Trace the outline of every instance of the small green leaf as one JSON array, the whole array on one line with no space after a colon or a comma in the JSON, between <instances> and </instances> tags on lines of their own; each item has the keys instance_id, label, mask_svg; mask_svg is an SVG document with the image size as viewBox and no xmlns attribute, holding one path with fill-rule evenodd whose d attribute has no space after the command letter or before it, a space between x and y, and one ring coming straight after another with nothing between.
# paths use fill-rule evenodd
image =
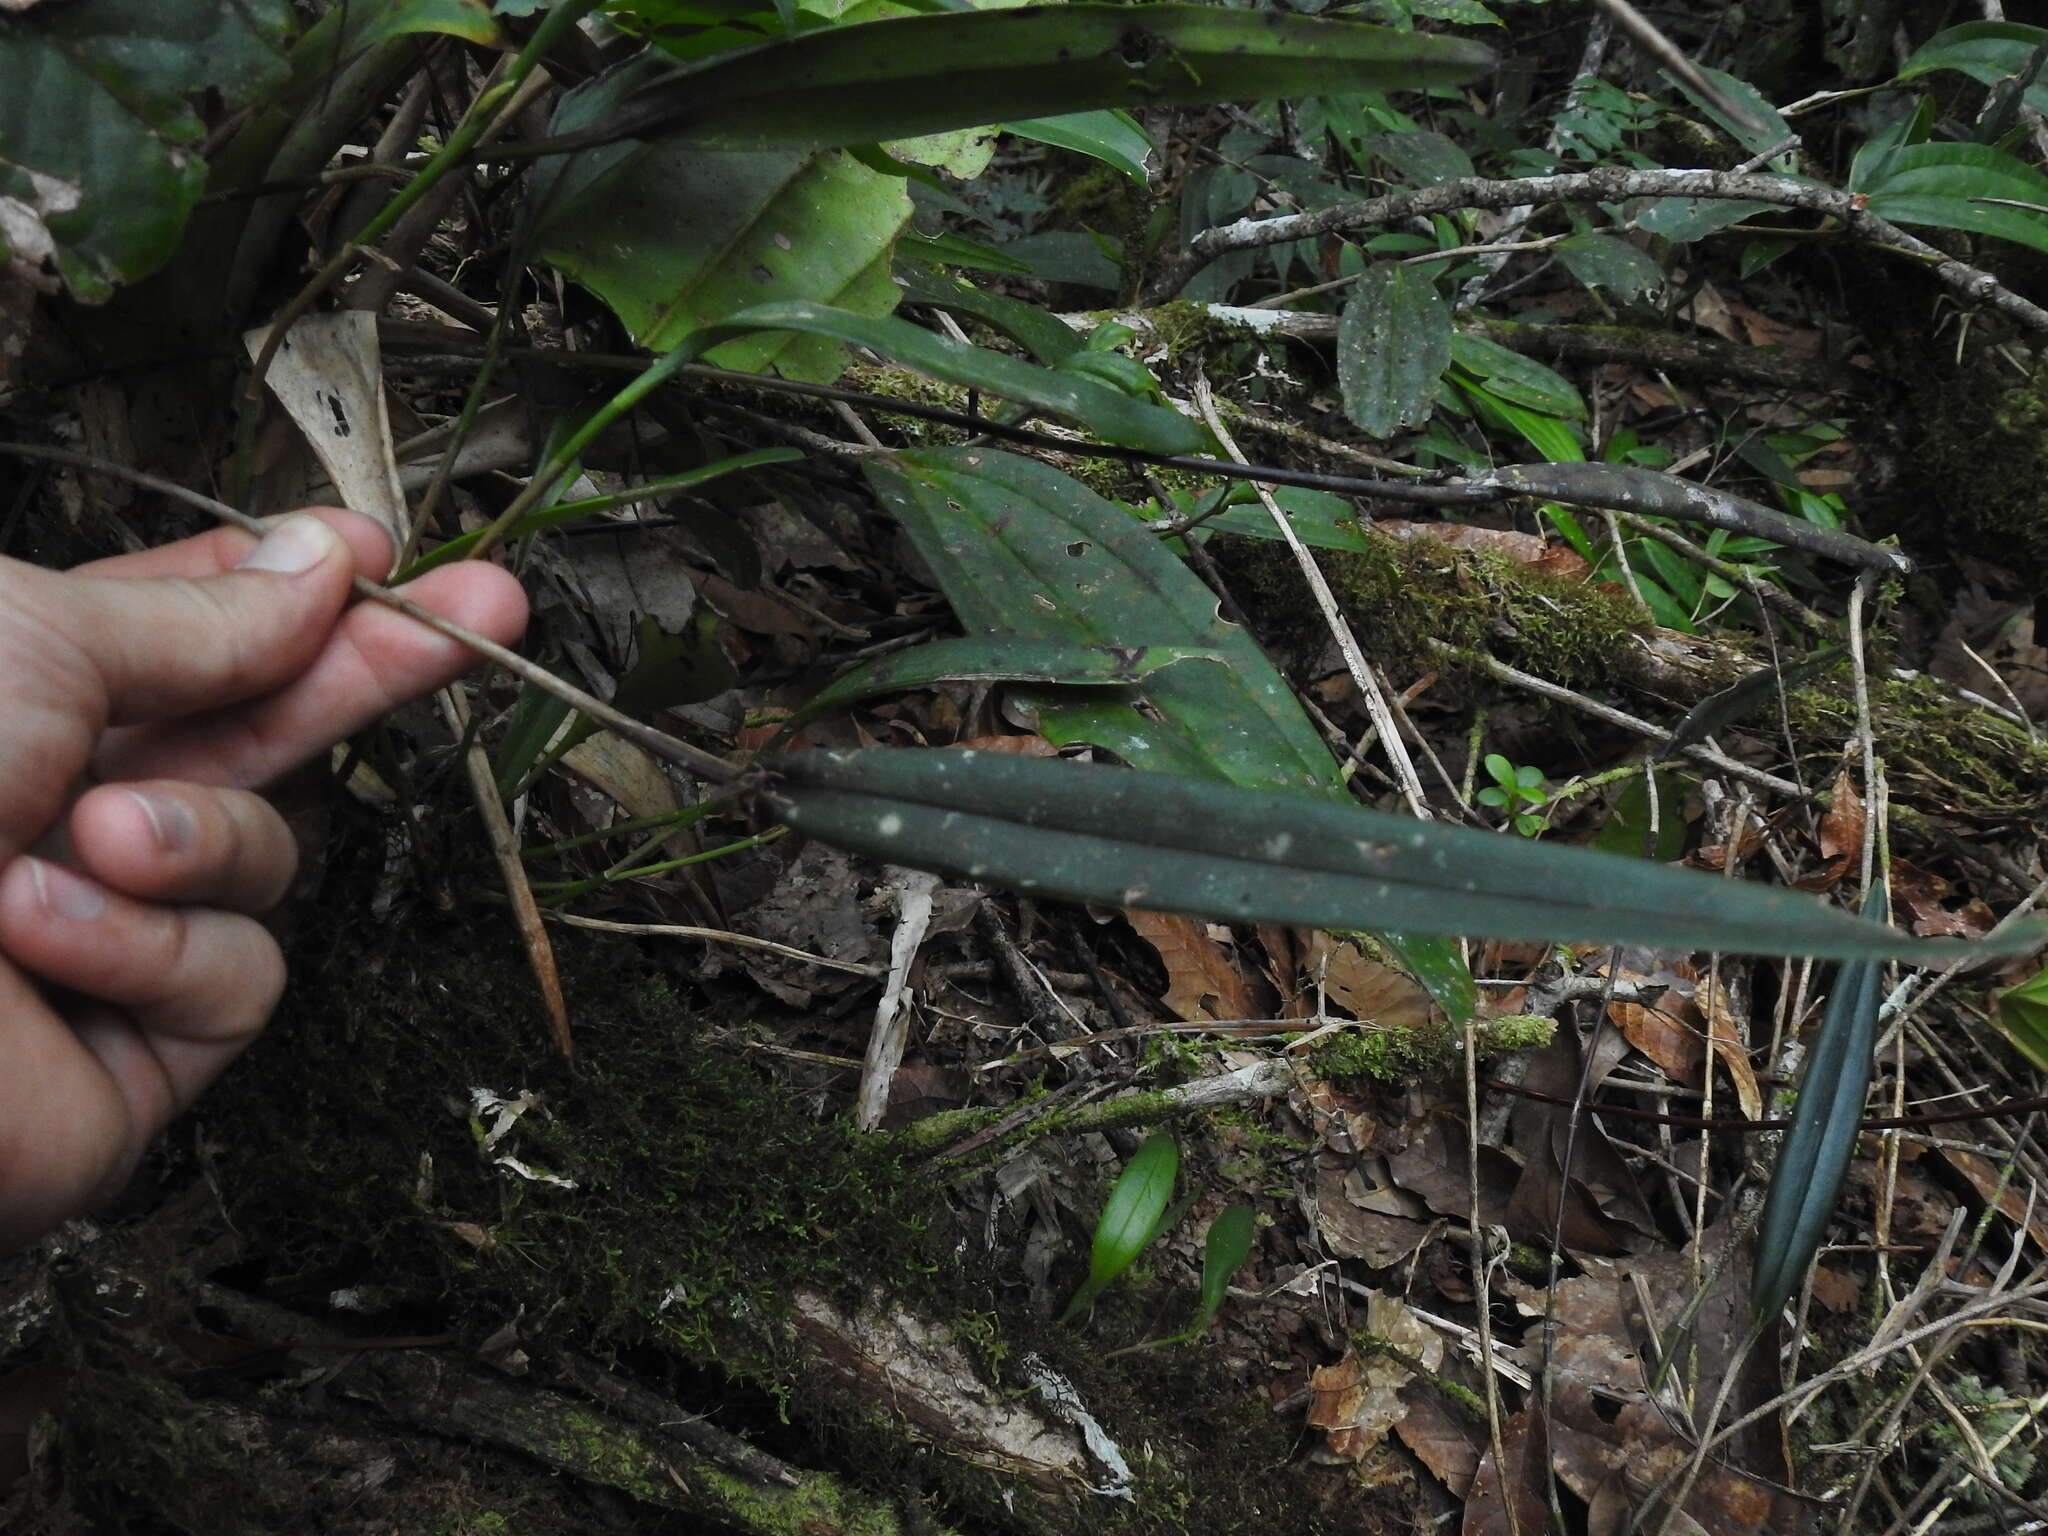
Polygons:
<instances>
[{"instance_id":1,"label":"small green leaf","mask_svg":"<svg viewBox=\"0 0 2048 1536\"><path fill-rule=\"evenodd\" d=\"M1881 987L1881 967L1875 958L1851 960L1840 967L1825 1016L1809 1055L1791 1126L1781 1144L1759 1227L1752 1291L1753 1315L1760 1322L1776 1316L1798 1288L1823 1238L1855 1147L1872 1070ZM1889 907L1884 887L1877 885L1866 895L1865 912L1881 920Z\"/></svg>"},{"instance_id":2,"label":"small green leaf","mask_svg":"<svg viewBox=\"0 0 2048 1536\"><path fill-rule=\"evenodd\" d=\"M1454 355L1450 313L1429 279L1416 268L1389 263L1371 266L1355 285L1338 322L1337 369L1346 415L1367 434L1381 438L1428 418L1437 382Z\"/></svg>"},{"instance_id":3,"label":"small green leaf","mask_svg":"<svg viewBox=\"0 0 2048 1536\"><path fill-rule=\"evenodd\" d=\"M1251 1207L1233 1204L1215 1218L1206 1235L1199 1315L1195 1326L1198 1330L1212 1320L1226 1297L1229 1281L1250 1254L1256 1232L1256 1219Z\"/></svg>"},{"instance_id":4,"label":"small green leaf","mask_svg":"<svg viewBox=\"0 0 2048 1536\"><path fill-rule=\"evenodd\" d=\"M1998 1025L2014 1046L2039 1070L2048 1071L2048 967L1999 995L1995 1016Z\"/></svg>"},{"instance_id":5,"label":"small green leaf","mask_svg":"<svg viewBox=\"0 0 2048 1536\"><path fill-rule=\"evenodd\" d=\"M1093 1235L1089 1276L1061 1316L1064 1323L1085 1309L1099 1293L1121 1275L1156 1237L1171 1198L1179 1161L1177 1144L1171 1135L1160 1131L1147 1139L1120 1174Z\"/></svg>"},{"instance_id":6,"label":"small green leaf","mask_svg":"<svg viewBox=\"0 0 2048 1536\"><path fill-rule=\"evenodd\" d=\"M1487 392L1498 399L1551 415L1579 419L1587 415L1584 400L1575 386L1553 370L1535 360L1482 337L1460 333L1451 338L1451 359L1458 369L1483 382Z\"/></svg>"}]
</instances>

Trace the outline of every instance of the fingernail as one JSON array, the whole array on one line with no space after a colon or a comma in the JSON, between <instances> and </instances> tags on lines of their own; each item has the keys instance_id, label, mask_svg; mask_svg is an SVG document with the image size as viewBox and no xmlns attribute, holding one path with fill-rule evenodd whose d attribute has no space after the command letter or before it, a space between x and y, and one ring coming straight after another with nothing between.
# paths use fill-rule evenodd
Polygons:
<instances>
[{"instance_id":1,"label":"fingernail","mask_svg":"<svg viewBox=\"0 0 2048 1536\"><path fill-rule=\"evenodd\" d=\"M290 517L270 530L239 564L238 569L296 574L313 568L334 551L339 542L338 535L317 518L302 514Z\"/></svg>"},{"instance_id":2,"label":"fingernail","mask_svg":"<svg viewBox=\"0 0 2048 1536\"><path fill-rule=\"evenodd\" d=\"M106 909L106 897L97 887L60 866L40 859L25 857L20 861L27 865L39 901L50 914L62 920L77 922L90 922L100 917Z\"/></svg>"},{"instance_id":3,"label":"fingernail","mask_svg":"<svg viewBox=\"0 0 2048 1536\"><path fill-rule=\"evenodd\" d=\"M188 806L173 798L134 790L123 790L124 794L136 804L148 822L159 851L170 853L180 853L191 849L196 837L196 820Z\"/></svg>"}]
</instances>

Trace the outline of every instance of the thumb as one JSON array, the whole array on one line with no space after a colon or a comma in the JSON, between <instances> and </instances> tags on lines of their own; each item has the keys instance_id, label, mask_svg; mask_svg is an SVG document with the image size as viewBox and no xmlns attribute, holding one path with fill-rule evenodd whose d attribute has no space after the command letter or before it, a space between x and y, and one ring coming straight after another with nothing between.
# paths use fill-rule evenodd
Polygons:
<instances>
[{"instance_id":1,"label":"thumb","mask_svg":"<svg viewBox=\"0 0 2048 1536\"><path fill-rule=\"evenodd\" d=\"M348 597L356 562L343 538L319 518L297 513L272 527L234 570L209 577L132 579L75 575L54 578L44 619L82 653L102 687L108 726L169 719L229 705L273 691L301 673L317 657Z\"/></svg>"}]
</instances>

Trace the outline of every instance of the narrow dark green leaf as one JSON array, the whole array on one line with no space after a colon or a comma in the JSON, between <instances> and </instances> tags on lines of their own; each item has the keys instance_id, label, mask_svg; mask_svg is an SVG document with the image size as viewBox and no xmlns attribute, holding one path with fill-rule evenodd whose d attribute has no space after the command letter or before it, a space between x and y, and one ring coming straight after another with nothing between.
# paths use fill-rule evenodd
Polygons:
<instances>
[{"instance_id":1,"label":"narrow dark green leaf","mask_svg":"<svg viewBox=\"0 0 2048 1536\"><path fill-rule=\"evenodd\" d=\"M1762 667L1696 703L1680 720L1654 759L1661 762L1744 718L1774 696L1780 688L1791 688L1831 667L1843 654L1842 647L1828 647L1812 656L1783 667Z\"/></svg>"},{"instance_id":2,"label":"narrow dark green leaf","mask_svg":"<svg viewBox=\"0 0 2048 1536\"><path fill-rule=\"evenodd\" d=\"M680 345L684 357L694 357L730 338L760 332L793 331L871 348L933 377L1058 414L1087 426L1108 441L1155 452L1180 454L1200 451L1207 443L1206 430L1176 411L1137 400L1082 375L1045 369L1011 356L957 341L894 317L865 315L799 300L753 306L697 329Z\"/></svg>"},{"instance_id":3,"label":"narrow dark green leaf","mask_svg":"<svg viewBox=\"0 0 2048 1536\"><path fill-rule=\"evenodd\" d=\"M1554 416L1581 419L1587 414L1584 400L1577 388L1555 371L1541 363L1480 336L1454 333L1450 348L1452 360L1460 370L1484 382L1485 389L1495 398Z\"/></svg>"},{"instance_id":4,"label":"narrow dark green leaf","mask_svg":"<svg viewBox=\"0 0 2048 1536\"><path fill-rule=\"evenodd\" d=\"M1775 1316L1796 1291L1823 1238L1855 1147L1870 1078L1881 994L1881 969L1875 958L1850 960L1839 969L1830 1001L1803 1075L1792 1126L1782 1142L1759 1227L1752 1290L1753 1315L1760 1322ZM1872 917L1881 919L1889 906L1882 886L1873 888L1864 905Z\"/></svg>"},{"instance_id":5,"label":"narrow dark green leaf","mask_svg":"<svg viewBox=\"0 0 2048 1536\"><path fill-rule=\"evenodd\" d=\"M1175 662L1193 660L1220 663L1225 659L1214 651L1176 646L1131 647L976 637L931 642L863 665L818 693L790 718L796 725L875 694L963 680L1026 682L1063 686L1132 688Z\"/></svg>"},{"instance_id":6,"label":"narrow dark green leaf","mask_svg":"<svg viewBox=\"0 0 2048 1536\"><path fill-rule=\"evenodd\" d=\"M998 122L1045 118L1103 108L1183 106L1362 89L1416 89L1471 80L1493 67L1489 50L1464 40L1393 31L1359 23L1195 4L1130 5L1078 3L902 18L837 27L715 58L643 87L605 118L604 131L719 148L822 148L909 137Z\"/></svg>"},{"instance_id":7,"label":"narrow dark green leaf","mask_svg":"<svg viewBox=\"0 0 2048 1536\"><path fill-rule=\"evenodd\" d=\"M892 862L1075 900L1146 906L1224 920L1470 936L1607 943L1850 959L1889 956L1935 959L2020 952L2040 941L2039 924L1976 943L1913 938L1835 909L1807 895L1604 854L1367 811L1304 792L1248 790L1207 780L973 751L802 752L771 760L762 788L767 807L792 826L845 848Z\"/></svg>"},{"instance_id":8,"label":"narrow dark green leaf","mask_svg":"<svg viewBox=\"0 0 2048 1536\"><path fill-rule=\"evenodd\" d=\"M1042 363L1055 364L1083 347L1083 337L1039 306L986 291L956 277L912 261L898 260L897 280L907 302L928 304L979 318L1027 349ZM1011 263L1017 271L1029 272L1026 263Z\"/></svg>"},{"instance_id":9,"label":"narrow dark green leaf","mask_svg":"<svg viewBox=\"0 0 2048 1536\"><path fill-rule=\"evenodd\" d=\"M1900 79L1912 79L1937 70L1957 70L1988 87L2025 72L2036 49L2048 43L2048 29L2008 21L1982 21L1963 24L1941 31L1915 52L1899 70ZM2024 99L2037 110L2048 110L2048 82L2037 78L2027 89Z\"/></svg>"},{"instance_id":10,"label":"narrow dark green leaf","mask_svg":"<svg viewBox=\"0 0 2048 1536\"><path fill-rule=\"evenodd\" d=\"M1111 1192L1093 1238L1089 1276L1062 1316L1063 1322L1082 1310L1107 1286L1123 1273L1155 1238L1169 1204L1178 1169L1178 1146L1171 1134L1160 1132L1147 1139L1126 1165Z\"/></svg>"},{"instance_id":11,"label":"narrow dark green leaf","mask_svg":"<svg viewBox=\"0 0 2048 1536\"><path fill-rule=\"evenodd\" d=\"M1369 269L1354 287L1338 322L1337 369L1346 415L1370 436L1382 437L1426 419L1432 409L1436 384L1452 357L1451 312L1419 269L1383 262Z\"/></svg>"},{"instance_id":12,"label":"narrow dark green leaf","mask_svg":"<svg viewBox=\"0 0 2048 1536\"><path fill-rule=\"evenodd\" d=\"M1476 981L1455 940L1440 936L1381 930L1376 936L1400 962L1402 967L1426 990L1454 1028L1462 1027L1476 1015L1478 1001Z\"/></svg>"}]
</instances>

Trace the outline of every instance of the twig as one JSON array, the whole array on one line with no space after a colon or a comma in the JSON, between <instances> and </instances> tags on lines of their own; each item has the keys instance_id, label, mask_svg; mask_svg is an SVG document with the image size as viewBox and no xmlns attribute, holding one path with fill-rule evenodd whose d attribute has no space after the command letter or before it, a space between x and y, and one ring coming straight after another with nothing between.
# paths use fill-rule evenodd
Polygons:
<instances>
[{"instance_id":1,"label":"twig","mask_svg":"<svg viewBox=\"0 0 2048 1536\"><path fill-rule=\"evenodd\" d=\"M1294 557L1374 723L1380 731L1383 748L1412 813L1420 819L1431 819L1421 782L1401 736L1382 681L1370 665L1316 560L1299 538L1287 516L1263 485L1256 485L1257 493ZM1230 459L1242 462L1241 454L1218 413L1206 376L1197 374L1194 383L1196 406Z\"/></svg>"},{"instance_id":2,"label":"twig","mask_svg":"<svg viewBox=\"0 0 2048 1536\"><path fill-rule=\"evenodd\" d=\"M1246 219L1205 231L1163 267L1146 300L1153 305L1172 299L1195 273L1222 254L1396 223L1416 216L1468 208L1505 208L1544 202L1614 202L1641 197L1756 201L1837 218L1851 237L1927 262L1937 280L1966 298L1990 304L2032 330L2048 332L2048 310L2010 290L1989 273L1959 261L1869 211L1864 196L1774 176L1700 170L1638 170L1612 167L1562 175L1496 180L1473 176L1307 213L1258 220Z\"/></svg>"},{"instance_id":3,"label":"twig","mask_svg":"<svg viewBox=\"0 0 2048 1536\"><path fill-rule=\"evenodd\" d=\"M367 578L356 575L351 586L358 595L393 609L503 666L517 676L566 703L648 751L708 781L723 785L738 783L742 771L714 755L637 720L494 641L472 631ZM268 530L265 523L227 504L163 478L80 453L37 445L0 442L0 451L112 474L205 511L226 523L260 538Z\"/></svg>"}]
</instances>

